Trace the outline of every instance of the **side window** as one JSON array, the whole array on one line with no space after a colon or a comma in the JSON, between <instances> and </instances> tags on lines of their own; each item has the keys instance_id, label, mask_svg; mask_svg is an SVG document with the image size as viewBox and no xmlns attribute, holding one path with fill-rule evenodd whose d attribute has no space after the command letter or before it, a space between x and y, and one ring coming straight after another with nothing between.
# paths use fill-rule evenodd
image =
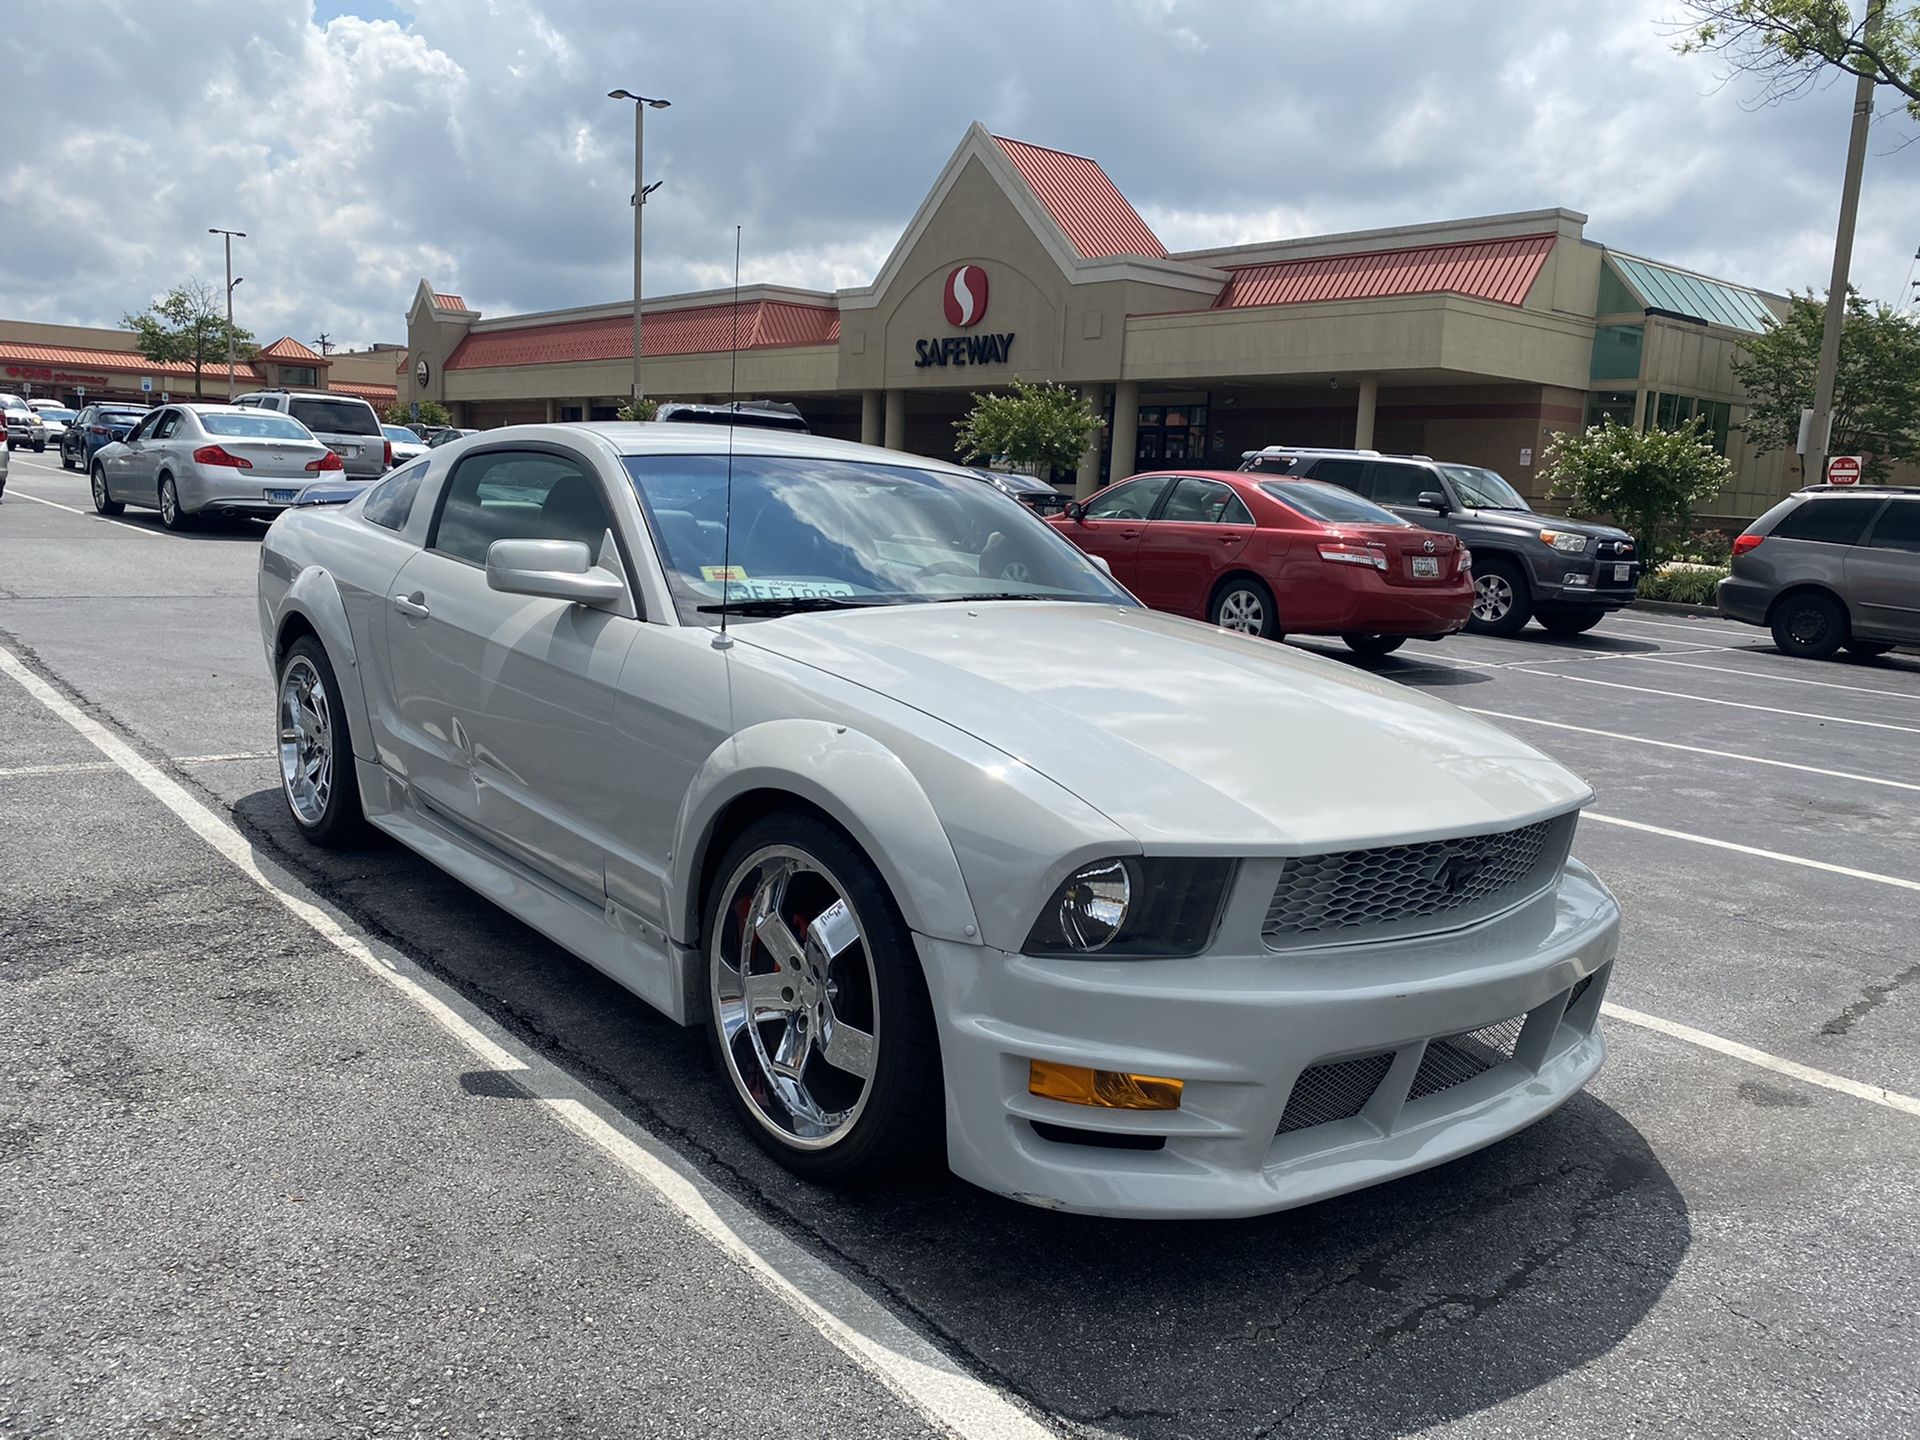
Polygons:
<instances>
[{"instance_id":1,"label":"side window","mask_svg":"<svg viewBox=\"0 0 1920 1440\"><path fill-rule=\"evenodd\" d=\"M1361 460L1337 458L1328 458L1315 461L1305 473L1313 479L1337 485L1357 493L1363 493L1362 485L1367 463Z\"/></svg>"},{"instance_id":2,"label":"side window","mask_svg":"<svg viewBox=\"0 0 1920 1440\"><path fill-rule=\"evenodd\" d=\"M1153 475L1123 482L1110 488L1090 502L1085 513L1088 519L1143 519L1152 511L1162 492L1175 477L1168 475Z\"/></svg>"},{"instance_id":3,"label":"side window","mask_svg":"<svg viewBox=\"0 0 1920 1440\"><path fill-rule=\"evenodd\" d=\"M1160 518L1165 521L1206 524L1252 524L1251 515L1231 488L1220 483L1188 477L1180 479Z\"/></svg>"},{"instance_id":4,"label":"side window","mask_svg":"<svg viewBox=\"0 0 1920 1440\"><path fill-rule=\"evenodd\" d=\"M597 557L611 523L598 483L578 462L556 454L527 451L489 451L461 460L453 476L429 546L437 551L482 566L492 542L503 539L558 539L583 541Z\"/></svg>"},{"instance_id":5,"label":"side window","mask_svg":"<svg viewBox=\"0 0 1920 1440\"><path fill-rule=\"evenodd\" d=\"M405 529L415 499L429 467L424 459L391 473L370 490L361 512L370 522L396 532Z\"/></svg>"},{"instance_id":6,"label":"side window","mask_svg":"<svg viewBox=\"0 0 1920 1440\"><path fill-rule=\"evenodd\" d=\"M1897 498L1890 501L1873 527L1870 547L1920 552L1920 498L1907 499Z\"/></svg>"},{"instance_id":7,"label":"side window","mask_svg":"<svg viewBox=\"0 0 1920 1440\"><path fill-rule=\"evenodd\" d=\"M162 413L154 428L152 439L164 440L172 437L179 427L181 420L180 412L170 409Z\"/></svg>"},{"instance_id":8,"label":"side window","mask_svg":"<svg viewBox=\"0 0 1920 1440\"><path fill-rule=\"evenodd\" d=\"M233 403L239 406L256 407L260 406L261 402L259 397L251 396L246 396L236 399Z\"/></svg>"},{"instance_id":9,"label":"side window","mask_svg":"<svg viewBox=\"0 0 1920 1440\"><path fill-rule=\"evenodd\" d=\"M1869 499L1816 497L1807 501L1784 516L1770 532L1772 536L1852 546L1859 542L1878 507Z\"/></svg>"},{"instance_id":10,"label":"side window","mask_svg":"<svg viewBox=\"0 0 1920 1440\"><path fill-rule=\"evenodd\" d=\"M1430 491L1442 491L1441 482L1422 467L1404 463L1374 462L1371 497L1378 505L1412 507L1417 505L1419 494Z\"/></svg>"},{"instance_id":11,"label":"side window","mask_svg":"<svg viewBox=\"0 0 1920 1440\"><path fill-rule=\"evenodd\" d=\"M128 442L149 438L159 417L159 412L150 412L143 416L130 432L126 438Z\"/></svg>"}]
</instances>

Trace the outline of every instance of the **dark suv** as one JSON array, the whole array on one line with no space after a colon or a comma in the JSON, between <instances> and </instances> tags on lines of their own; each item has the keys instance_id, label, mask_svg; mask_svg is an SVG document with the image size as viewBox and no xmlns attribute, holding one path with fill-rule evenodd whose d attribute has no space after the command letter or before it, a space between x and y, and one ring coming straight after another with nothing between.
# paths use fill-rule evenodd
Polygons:
<instances>
[{"instance_id":1,"label":"dark suv","mask_svg":"<svg viewBox=\"0 0 1920 1440\"><path fill-rule=\"evenodd\" d=\"M1785 654L1824 659L1842 647L1859 656L1878 656L1901 644L1920 644L1920 489L1816 486L1795 492L1758 518L1734 541L1730 575L1717 587L1720 610L1729 618L1770 627L1777 647Z\"/></svg>"},{"instance_id":2,"label":"dark suv","mask_svg":"<svg viewBox=\"0 0 1920 1440\"><path fill-rule=\"evenodd\" d=\"M1301 476L1346 487L1416 524L1456 535L1471 549L1477 596L1468 629L1482 634L1513 635L1535 617L1550 633L1568 635L1589 631L1607 612L1633 604L1640 572L1634 538L1615 527L1537 514L1499 473L1477 466L1354 450L1318 450L1276 446L1245 454L1240 469Z\"/></svg>"}]
</instances>

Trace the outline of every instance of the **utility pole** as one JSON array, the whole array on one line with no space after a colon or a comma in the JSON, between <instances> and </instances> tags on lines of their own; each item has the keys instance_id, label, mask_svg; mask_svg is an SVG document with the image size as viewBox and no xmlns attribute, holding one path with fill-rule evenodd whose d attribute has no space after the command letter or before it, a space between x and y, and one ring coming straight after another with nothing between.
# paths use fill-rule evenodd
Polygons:
<instances>
[{"instance_id":1,"label":"utility pole","mask_svg":"<svg viewBox=\"0 0 1920 1440\"><path fill-rule=\"evenodd\" d=\"M329 333L322 332L316 338L314 343L324 359L330 355L332 342Z\"/></svg>"},{"instance_id":2,"label":"utility pole","mask_svg":"<svg viewBox=\"0 0 1920 1440\"><path fill-rule=\"evenodd\" d=\"M246 238L246 232L209 227L208 233L221 234L225 239L226 315L226 355L229 390L228 401L232 401L236 393L235 374L235 356L232 295L236 283L232 273L232 238Z\"/></svg>"},{"instance_id":3,"label":"utility pole","mask_svg":"<svg viewBox=\"0 0 1920 1440\"><path fill-rule=\"evenodd\" d=\"M631 385L633 402L638 402L642 396L643 337L642 332L642 266L644 205L648 194L658 186L649 187L644 184L643 158L644 148L644 117L646 110L669 108L670 101L638 95L623 88L609 92L608 98L635 102L635 122L634 187L631 202L634 211L633 268L633 361Z\"/></svg>"},{"instance_id":4,"label":"utility pole","mask_svg":"<svg viewBox=\"0 0 1920 1440\"><path fill-rule=\"evenodd\" d=\"M1876 83L1871 72L1858 78L1830 279L1803 478L1809 483L1825 483L1829 436L1841 341L1846 315L1851 254ZM1863 39L1869 50L1875 46L1881 23L1884 0L1868 0Z\"/></svg>"}]
</instances>

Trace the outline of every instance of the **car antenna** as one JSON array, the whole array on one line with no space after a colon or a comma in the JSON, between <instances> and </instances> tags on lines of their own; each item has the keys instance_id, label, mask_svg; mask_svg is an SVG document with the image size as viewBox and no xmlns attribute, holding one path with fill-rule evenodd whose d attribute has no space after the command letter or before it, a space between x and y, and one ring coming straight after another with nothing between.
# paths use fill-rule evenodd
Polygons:
<instances>
[{"instance_id":1,"label":"car antenna","mask_svg":"<svg viewBox=\"0 0 1920 1440\"><path fill-rule=\"evenodd\" d=\"M737 386L740 252L741 248L741 227L736 224L736 239L731 318L729 399L727 433L728 441L723 520L723 560L721 572L721 586L720 632L714 647L725 650L733 644L728 632L728 605L730 582L731 497L734 456L734 433L737 421Z\"/></svg>"}]
</instances>

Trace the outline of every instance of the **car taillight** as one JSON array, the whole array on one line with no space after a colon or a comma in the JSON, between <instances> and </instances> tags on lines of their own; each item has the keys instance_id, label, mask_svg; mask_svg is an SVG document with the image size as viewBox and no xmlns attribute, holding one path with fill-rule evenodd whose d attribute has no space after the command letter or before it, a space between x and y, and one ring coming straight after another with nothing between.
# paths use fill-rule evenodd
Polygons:
<instances>
[{"instance_id":1,"label":"car taillight","mask_svg":"<svg viewBox=\"0 0 1920 1440\"><path fill-rule=\"evenodd\" d=\"M90 433L99 436L104 436L109 434L108 427L97 425L89 426Z\"/></svg>"},{"instance_id":2,"label":"car taillight","mask_svg":"<svg viewBox=\"0 0 1920 1440\"><path fill-rule=\"evenodd\" d=\"M1458 552L1456 567L1456 573L1465 574L1470 570L1472 557L1470 549L1462 545Z\"/></svg>"},{"instance_id":3,"label":"car taillight","mask_svg":"<svg viewBox=\"0 0 1920 1440\"><path fill-rule=\"evenodd\" d=\"M323 456L307 463L304 468L310 472L339 471L343 469L343 464L338 454L329 449Z\"/></svg>"},{"instance_id":4,"label":"car taillight","mask_svg":"<svg viewBox=\"0 0 1920 1440\"><path fill-rule=\"evenodd\" d=\"M235 455L218 445L199 448L191 455L195 462L202 465L240 469L253 469L252 463L245 458Z\"/></svg>"},{"instance_id":5,"label":"car taillight","mask_svg":"<svg viewBox=\"0 0 1920 1440\"><path fill-rule=\"evenodd\" d=\"M1326 540L1317 543L1318 553L1322 559L1329 562L1370 566L1384 572L1389 568L1384 546L1370 545L1362 542L1346 540Z\"/></svg>"},{"instance_id":6,"label":"car taillight","mask_svg":"<svg viewBox=\"0 0 1920 1440\"><path fill-rule=\"evenodd\" d=\"M1731 550L1732 555L1737 556L1744 554L1758 547L1763 541L1765 536L1756 534L1742 534L1733 540Z\"/></svg>"},{"instance_id":7,"label":"car taillight","mask_svg":"<svg viewBox=\"0 0 1920 1440\"><path fill-rule=\"evenodd\" d=\"M384 468L391 469L395 462L393 444L389 439L384 446Z\"/></svg>"}]
</instances>

